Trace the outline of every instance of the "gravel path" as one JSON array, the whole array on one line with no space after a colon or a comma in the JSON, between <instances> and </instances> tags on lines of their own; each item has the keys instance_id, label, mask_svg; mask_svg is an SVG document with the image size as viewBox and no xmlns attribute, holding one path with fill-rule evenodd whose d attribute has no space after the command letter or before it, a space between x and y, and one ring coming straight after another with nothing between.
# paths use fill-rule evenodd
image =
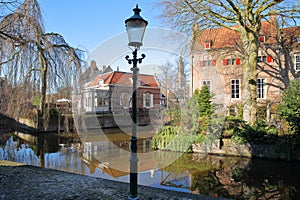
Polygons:
<instances>
[{"instance_id":1,"label":"gravel path","mask_svg":"<svg viewBox=\"0 0 300 200\"><path fill-rule=\"evenodd\" d=\"M8 161L0 160L0 200L29 200L36 199L59 200L78 199L83 200L92 199L117 200L128 199L129 188L129 184L115 181L69 173L55 170L21 164ZM217 198L171 191L143 186L139 186L138 191L140 200L188 200L192 199L211 200L221 199Z\"/></svg>"}]
</instances>

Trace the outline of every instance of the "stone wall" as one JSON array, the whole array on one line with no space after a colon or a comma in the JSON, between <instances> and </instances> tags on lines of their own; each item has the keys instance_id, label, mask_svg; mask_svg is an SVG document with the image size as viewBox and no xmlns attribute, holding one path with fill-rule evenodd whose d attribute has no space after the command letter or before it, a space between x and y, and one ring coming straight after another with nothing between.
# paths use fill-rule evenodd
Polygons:
<instances>
[{"instance_id":1,"label":"stone wall","mask_svg":"<svg viewBox=\"0 0 300 200\"><path fill-rule=\"evenodd\" d=\"M246 157L250 157L274 159L299 160L300 160L300 144L296 144L292 145L285 140L281 140L277 142L273 143L265 144L253 144L255 143L237 144L233 143L231 139L224 139L220 140L216 140L213 144L206 145L193 144L193 151L196 153L214 154L221 155L237 156Z\"/></svg>"}]
</instances>

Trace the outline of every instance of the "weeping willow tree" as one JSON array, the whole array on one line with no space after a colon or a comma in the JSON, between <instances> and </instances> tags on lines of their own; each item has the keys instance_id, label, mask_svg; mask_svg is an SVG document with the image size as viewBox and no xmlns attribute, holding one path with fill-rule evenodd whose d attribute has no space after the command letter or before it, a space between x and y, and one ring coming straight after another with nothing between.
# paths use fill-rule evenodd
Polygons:
<instances>
[{"instance_id":1,"label":"weeping willow tree","mask_svg":"<svg viewBox=\"0 0 300 200\"><path fill-rule=\"evenodd\" d=\"M40 111L44 129L46 129L49 115L49 110L46 106L47 94L55 93L62 88L69 88L75 85L76 80L80 76L81 72L82 59L84 55L84 52L69 45L59 33L46 33L43 26L41 11L37 0L26 0L13 11L1 19L0 26L0 72L7 77L11 89L9 94L10 100L7 104L6 113L13 117L17 117L25 114L31 110L25 107L30 102L34 102Z\"/></svg>"},{"instance_id":2,"label":"weeping willow tree","mask_svg":"<svg viewBox=\"0 0 300 200\"><path fill-rule=\"evenodd\" d=\"M197 24L199 34L194 34L197 36L201 36L201 31L218 27L223 27L238 32L240 36L242 53L243 58L242 67L243 74L242 83L243 93L242 97L243 107L243 119L252 125L256 122L257 104L256 100L257 98L256 86L257 74L257 61L259 46L259 35L262 25L262 20L269 20L271 16L276 15L280 17L286 22L296 23L300 16L299 1L297 0L160 0L160 4L163 12L162 17L166 20L168 24L172 24L175 28L187 31L190 33L193 28Z\"/></svg>"}]
</instances>

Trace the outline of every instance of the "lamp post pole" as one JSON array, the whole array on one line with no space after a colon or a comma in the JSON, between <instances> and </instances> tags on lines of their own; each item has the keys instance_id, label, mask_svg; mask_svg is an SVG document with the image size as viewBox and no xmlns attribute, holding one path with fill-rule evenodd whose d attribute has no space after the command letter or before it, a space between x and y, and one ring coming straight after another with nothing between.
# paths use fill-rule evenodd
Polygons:
<instances>
[{"instance_id":1,"label":"lamp post pole","mask_svg":"<svg viewBox=\"0 0 300 200\"><path fill-rule=\"evenodd\" d=\"M137 66L137 63L142 63L142 61L146 56L142 53L141 58L137 58L137 52L142 44L143 36L148 22L142 18L139 14L141 10L137 4L135 9L133 9L134 15L126 20L125 21L129 41L128 45L134 48L132 53L133 57L131 60L128 55L125 58L131 66L132 63L133 67L131 68L132 74L132 80L133 84L132 95L132 133L130 147L130 160L129 158L130 166L130 194L128 198L132 200L136 200L139 199L137 189L138 191L138 167L137 144L137 97L137 76L139 69Z\"/></svg>"},{"instance_id":2,"label":"lamp post pole","mask_svg":"<svg viewBox=\"0 0 300 200\"><path fill-rule=\"evenodd\" d=\"M129 55L124 58L128 61L128 63L133 65L132 69L131 67L132 75L133 88L132 91L132 132L130 150L131 150L130 157L129 162L130 160L130 195L129 199L138 199L137 188L138 188L137 184L138 180L138 166L137 145L137 140L138 142L137 135L137 76L139 69L137 66L137 63L142 63L142 61L146 56L142 53L141 58L137 58L137 50L139 49L135 49L132 54L133 54L133 59L129 59Z\"/></svg>"}]
</instances>

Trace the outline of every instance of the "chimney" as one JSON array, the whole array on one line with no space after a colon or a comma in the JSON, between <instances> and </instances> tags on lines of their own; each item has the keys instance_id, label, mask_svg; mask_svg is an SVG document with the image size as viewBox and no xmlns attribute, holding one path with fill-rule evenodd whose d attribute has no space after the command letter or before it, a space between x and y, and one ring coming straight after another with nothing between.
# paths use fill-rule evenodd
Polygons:
<instances>
[{"instance_id":1,"label":"chimney","mask_svg":"<svg viewBox=\"0 0 300 200\"><path fill-rule=\"evenodd\" d=\"M270 30L271 36L275 36L275 38L278 34L279 27L278 24L277 16L276 11L272 11L270 17L270 21L269 19L270 23Z\"/></svg>"},{"instance_id":2,"label":"chimney","mask_svg":"<svg viewBox=\"0 0 300 200\"><path fill-rule=\"evenodd\" d=\"M117 68L117 71L119 71L119 65Z\"/></svg>"}]
</instances>

